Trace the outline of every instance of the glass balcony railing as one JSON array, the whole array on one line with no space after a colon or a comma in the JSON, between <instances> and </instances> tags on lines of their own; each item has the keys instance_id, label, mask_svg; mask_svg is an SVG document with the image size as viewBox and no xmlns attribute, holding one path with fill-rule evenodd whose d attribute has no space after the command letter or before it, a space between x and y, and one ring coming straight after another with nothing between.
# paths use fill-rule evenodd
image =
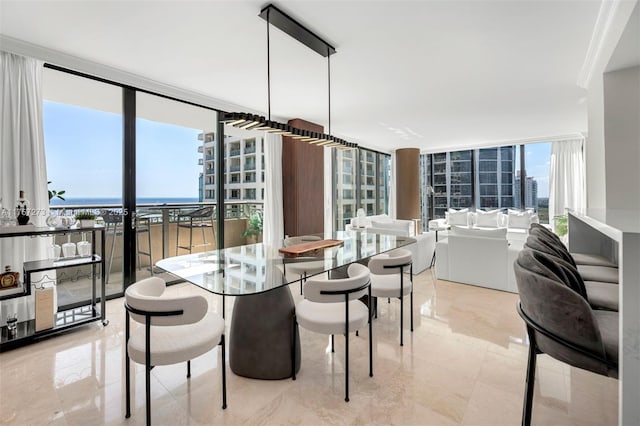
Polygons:
<instances>
[{"instance_id":1,"label":"glass balcony railing","mask_svg":"<svg viewBox=\"0 0 640 426\"><path fill-rule=\"evenodd\" d=\"M236 149L231 149L230 152L230 156L239 156L240 154L240 149L238 148Z\"/></svg>"},{"instance_id":2,"label":"glass balcony railing","mask_svg":"<svg viewBox=\"0 0 640 426\"><path fill-rule=\"evenodd\" d=\"M240 165L233 165L229 167L231 172L236 172L240 171Z\"/></svg>"},{"instance_id":3,"label":"glass balcony railing","mask_svg":"<svg viewBox=\"0 0 640 426\"><path fill-rule=\"evenodd\" d=\"M254 163L245 163L244 168L244 170L255 170L256 166L256 164Z\"/></svg>"},{"instance_id":4,"label":"glass balcony railing","mask_svg":"<svg viewBox=\"0 0 640 426\"><path fill-rule=\"evenodd\" d=\"M206 155L205 158L206 161L211 161L215 160L215 156L213 155Z\"/></svg>"},{"instance_id":5,"label":"glass balcony railing","mask_svg":"<svg viewBox=\"0 0 640 426\"><path fill-rule=\"evenodd\" d=\"M245 147L244 153L247 154L255 153L256 151L256 147L254 146L249 146Z\"/></svg>"}]
</instances>

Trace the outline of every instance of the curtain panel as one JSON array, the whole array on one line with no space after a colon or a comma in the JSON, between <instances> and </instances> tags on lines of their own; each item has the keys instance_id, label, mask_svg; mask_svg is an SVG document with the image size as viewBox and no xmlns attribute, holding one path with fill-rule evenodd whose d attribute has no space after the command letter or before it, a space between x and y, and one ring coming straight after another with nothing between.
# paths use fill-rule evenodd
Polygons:
<instances>
[{"instance_id":1,"label":"curtain panel","mask_svg":"<svg viewBox=\"0 0 640 426\"><path fill-rule=\"evenodd\" d=\"M42 78L43 62L9 53L0 51L0 168L0 198L7 213L13 217L20 190L25 191L25 198L30 201L29 222L36 226L44 226L49 207L42 113ZM52 244L49 238L5 238L0 241L0 266L10 265L13 271L20 272L20 281L24 279L22 272L24 261L46 259L48 245ZM29 297L20 297L4 300L0 305L0 324L4 323L8 315L17 314L19 322L33 317L33 294Z\"/></svg>"},{"instance_id":2,"label":"curtain panel","mask_svg":"<svg viewBox=\"0 0 640 426\"><path fill-rule=\"evenodd\" d=\"M282 156L282 136L269 133L265 133L264 147L265 171L265 186L264 203L263 226L263 242L268 245L281 248L284 237L283 207Z\"/></svg>"},{"instance_id":3,"label":"curtain panel","mask_svg":"<svg viewBox=\"0 0 640 426\"><path fill-rule=\"evenodd\" d=\"M570 140L552 142L551 150L550 171L549 216L551 225L554 223L553 218L556 216L566 215L566 208L579 210L586 207L586 183L584 149L583 151L584 138Z\"/></svg>"}]
</instances>

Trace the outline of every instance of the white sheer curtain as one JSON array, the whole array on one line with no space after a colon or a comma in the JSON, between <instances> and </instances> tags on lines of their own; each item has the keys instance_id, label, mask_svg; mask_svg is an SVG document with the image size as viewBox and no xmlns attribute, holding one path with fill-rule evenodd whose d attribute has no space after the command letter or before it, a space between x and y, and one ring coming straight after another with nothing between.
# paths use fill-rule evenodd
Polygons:
<instances>
[{"instance_id":1,"label":"white sheer curtain","mask_svg":"<svg viewBox=\"0 0 640 426\"><path fill-rule=\"evenodd\" d=\"M265 185L264 204L263 227L263 242L268 245L278 247L282 245L284 234L283 209L282 158L282 136L268 133L265 133L264 149L265 169Z\"/></svg>"},{"instance_id":2,"label":"white sheer curtain","mask_svg":"<svg viewBox=\"0 0 640 426\"><path fill-rule=\"evenodd\" d=\"M391 219L396 219L396 155L395 151L391 154L390 171L389 189L388 200L389 205L388 210L388 214Z\"/></svg>"},{"instance_id":3,"label":"white sheer curtain","mask_svg":"<svg viewBox=\"0 0 640 426\"><path fill-rule=\"evenodd\" d=\"M0 187L0 196L3 206L12 213L21 189L25 192L25 198L31 202L30 222L37 226L44 226L48 210L48 201L45 154L42 119L42 76L43 62L0 51L0 72L1 78L0 89L0 167L1 172ZM20 272L20 281L24 279L22 272L22 261L46 258L46 242L41 239L18 238L0 239L0 265L11 265L12 270ZM0 305L0 323L5 323L7 315L17 314L19 322L33 317L33 295L4 300Z\"/></svg>"},{"instance_id":4,"label":"white sheer curtain","mask_svg":"<svg viewBox=\"0 0 640 426\"><path fill-rule=\"evenodd\" d=\"M549 220L553 224L553 217L566 214L566 208L577 209L582 209L586 207L586 186L585 163L583 147L584 143L584 138L553 142L551 150L550 171Z\"/></svg>"},{"instance_id":5,"label":"white sheer curtain","mask_svg":"<svg viewBox=\"0 0 640 426\"><path fill-rule=\"evenodd\" d=\"M333 176L332 157L334 149L325 147L324 150L324 231L326 235L331 235L335 226L334 222L333 209L335 203L333 193Z\"/></svg>"}]
</instances>

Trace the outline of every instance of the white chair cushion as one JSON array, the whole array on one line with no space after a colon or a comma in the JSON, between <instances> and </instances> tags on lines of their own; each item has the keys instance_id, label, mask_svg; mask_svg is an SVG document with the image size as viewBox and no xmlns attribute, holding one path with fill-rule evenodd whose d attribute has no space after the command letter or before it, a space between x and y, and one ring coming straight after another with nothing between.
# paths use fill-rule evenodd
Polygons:
<instances>
[{"instance_id":1,"label":"white chair cushion","mask_svg":"<svg viewBox=\"0 0 640 426\"><path fill-rule=\"evenodd\" d=\"M371 292L373 297L381 297L385 298L394 297L400 297L400 274L386 275L382 275L370 274L371 286ZM409 275L405 275L403 278L403 284L402 295L408 295L411 291L411 281Z\"/></svg>"},{"instance_id":2,"label":"white chair cushion","mask_svg":"<svg viewBox=\"0 0 640 426\"><path fill-rule=\"evenodd\" d=\"M578 253L570 253L573 258L576 265L587 265L600 266L613 267L615 268L619 266L603 256L598 255L594 254Z\"/></svg>"},{"instance_id":3,"label":"white chair cushion","mask_svg":"<svg viewBox=\"0 0 640 426\"><path fill-rule=\"evenodd\" d=\"M325 271L325 264L324 260L322 261L307 261L301 262L285 263L285 270L288 272L295 273L300 275L307 274L316 274Z\"/></svg>"},{"instance_id":4,"label":"white chair cushion","mask_svg":"<svg viewBox=\"0 0 640 426\"><path fill-rule=\"evenodd\" d=\"M344 322L345 316L345 307L344 303L320 303L304 300L296 305L296 315L298 324L308 330L324 334L344 334L345 326ZM368 309L366 305L358 300L353 300L349 302L349 332L363 328L367 324L368 318Z\"/></svg>"},{"instance_id":5,"label":"white chair cushion","mask_svg":"<svg viewBox=\"0 0 640 426\"><path fill-rule=\"evenodd\" d=\"M396 231L400 232L407 235L402 236L408 236L410 228L406 222L380 222L371 220L371 227L376 229Z\"/></svg>"},{"instance_id":6,"label":"white chair cushion","mask_svg":"<svg viewBox=\"0 0 640 426\"><path fill-rule=\"evenodd\" d=\"M584 281L592 281L614 283L618 283L619 281L618 269L609 267L588 265L577 265L577 269Z\"/></svg>"},{"instance_id":7,"label":"white chair cushion","mask_svg":"<svg viewBox=\"0 0 640 426\"><path fill-rule=\"evenodd\" d=\"M469 212L467 208L459 210L449 209L447 217L448 215L447 223L450 225L465 226L469 226L468 219L468 214Z\"/></svg>"},{"instance_id":8,"label":"white chair cushion","mask_svg":"<svg viewBox=\"0 0 640 426\"><path fill-rule=\"evenodd\" d=\"M496 210L489 211L476 210L476 215L475 226L479 227L494 228L499 227L499 218L500 210Z\"/></svg>"},{"instance_id":9,"label":"white chair cushion","mask_svg":"<svg viewBox=\"0 0 640 426\"><path fill-rule=\"evenodd\" d=\"M169 365L190 360L209 351L219 343L225 327L224 321L218 314L208 313L202 320L193 324L174 326L151 326L151 365ZM137 363L145 364L145 326L140 326L132 332L128 344L130 358Z\"/></svg>"}]
</instances>

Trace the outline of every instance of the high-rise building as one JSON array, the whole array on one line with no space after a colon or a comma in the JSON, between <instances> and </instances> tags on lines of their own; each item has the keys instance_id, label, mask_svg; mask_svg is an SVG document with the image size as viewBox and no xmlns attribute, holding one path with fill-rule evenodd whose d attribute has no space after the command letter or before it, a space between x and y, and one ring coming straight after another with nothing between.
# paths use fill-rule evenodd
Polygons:
<instances>
[{"instance_id":1,"label":"high-rise building","mask_svg":"<svg viewBox=\"0 0 640 426\"><path fill-rule=\"evenodd\" d=\"M336 173L335 198L340 201L336 206L336 229L342 230L348 224L350 219L356 216L356 184L355 179L356 161L355 163L357 150L339 150L336 154Z\"/></svg>"},{"instance_id":2,"label":"high-rise building","mask_svg":"<svg viewBox=\"0 0 640 426\"><path fill-rule=\"evenodd\" d=\"M424 224L432 218L430 211L431 196L427 193L427 186L433 186L433 218L443 218L448 208L468 208L473 206L483 209L497 209L515 207L515 174L516 146L504 146L504 147L439 153L421 156L421 194L422 220ZM477 190L473 192L474 182Z\"/></svg>"},{"instance_id":3,"label":"high-rise building","mask_svg":"<svg viewBox=\"0 0 640 426\"><path fill-rule=\"evenodd\" d=\"M525 204L524 208L532 208L537 211L538 209L537 182L534 177L528 176L525 179ZM521 187L519 173L515 180L515 185L516 203L514 207L518 208L522 208L520 204L521 196Z\"/></svg>"},{"instance_id":4,"label":"high-rise building","mask_svg":"<svg viewBox=\"0 0 640 426\"><path fill-rule=\"evenodd\" d=\"M226 202L248 201L262 203L264 196L264 145L263 138L253 135L225 135L224 151L222 156L217 155L215 133L210 132L199 135L198 139L204 141L197 151L203 154L200 163L203 168L201 175L201 201L216 201L216 161L224 160L224 185L225 191L224 198Z\"/></svg>"}]
</instances>

